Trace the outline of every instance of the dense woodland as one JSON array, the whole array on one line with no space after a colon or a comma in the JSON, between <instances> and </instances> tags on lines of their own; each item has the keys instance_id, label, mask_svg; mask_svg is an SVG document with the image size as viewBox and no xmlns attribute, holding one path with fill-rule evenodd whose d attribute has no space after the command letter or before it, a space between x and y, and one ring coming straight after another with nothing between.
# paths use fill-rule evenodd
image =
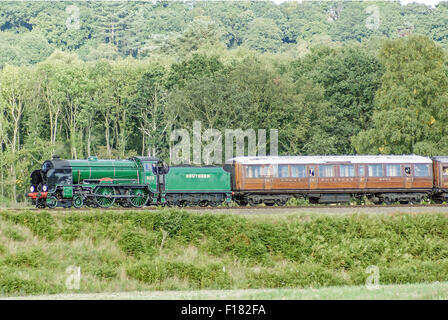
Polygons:
<instances>
[{"instance_id":1,"label":"dense woodland","mask_svg":"<svg viewBox=\"0 0 448 320\"><path fill-rule=\"evenodd\" d=\"M124 158L134 155L154 155L169 161L169 133L175 128L191 129L193 121L201 120L203 129L279 129L279 154L403 154L416 153L425 155L448 154L448 76L446 48L448 44L448 4L442 3L435 8L387 2L315 2L274 4L270 2L120 2L1 2L0 7L0 202L21 201L28 187L30 171L54 154L67 158L84 158L93 154L103 158ZM373 30L366 27L366 8L374 3L380 9L380 26ZM74 12L71 4L79 8L79 28L67 27L67 17Z\"/></svg>"}]
</instances>

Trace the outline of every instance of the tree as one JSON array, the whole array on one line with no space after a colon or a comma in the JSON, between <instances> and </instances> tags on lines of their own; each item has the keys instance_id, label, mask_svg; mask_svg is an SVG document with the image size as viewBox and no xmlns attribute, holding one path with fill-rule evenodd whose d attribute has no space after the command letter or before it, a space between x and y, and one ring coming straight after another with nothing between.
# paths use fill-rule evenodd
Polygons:
<instances>
[{"instance_id":1,"label":"tree","mask_svg":"<svg viewBox=\"0 0 448 320\"><path fill-rule=\"evenodd\" d=\"M243 41L244 45L252 49L257 50L261 52L271 51L272 52L277 52L279 48L282 43L282 32L272 19L261 18L257 18L250 23L247 31Z\"/></svg>"},{"instance_id":2,"label":"tree","mask_svg":"<svg viewBox=\"0 0 448 320\"><path fill-rule=\"evenodd\" d=\"M323 47L314 48L309 55L297 60L292 63L292 70L294 82L299 84L311 80L324 89L324 98L328 103L329 110L323 113L330 116L334 120L331 127L328 127L327 135L336 137L332 150L339 154L350 154L355 152L349 139L360 131L367 129L370 124L373 112L374 96L380 84L381 66L377 58L358 46L338 49ZM326 127L323 122L321 127Z\"/></svg>"},{"instance_id":3,"label":"tree","mask_svg":"<svg viewBox=\"0 0 448 320\"><path fill-rule=\"evenodd\" d=\"M240 61L231 61L220 72L199 74L172 92L166 103L168 109L176 116L174 124L178 128L191 128L194 121L201 121L203 130L210 129L217 129L223 132L227 129L252 129L257 133L258 129L266 129L269 134L269 129L277 129L279 134L279 152L285 154L295 151L298 143L303 142L305 128L303 123L301 110L305 107L296 94L295 89L287 79L279 74L256 58L248 56ZM269 136L267 136L267 144L269 145Z\"/></svg>"},{"instance_id":4,"label":"tree","mask_svg":"<svg viewBox=\"0 0 448 320\"><path fill-rule=\"evenodd\" d=\"M414 153L428 155L443 154L448 152L447 130L448 114L446 107L448 100L448 80L444 52L431 40L423 36L412 36L405 39L386 41L380 52L380 56L385 68L385 72L382 78L382 84L375 98L376 107L371 128L360 133L352 140L357 152L363 152L391 154Z\"/></svg>"},{"instance_id":5,"label":"tree","mask_svg":"<svg viewBox=\"0 0 448 320\"><path fill-rule=\"evenodd\" d=\"M11 197L14 202L17 197L16 190L16 173L17 155L21 147L21 123L27 104L32 99L31 97L34 93L30 85L29 73L18 67L8 65L2 70L0 82L0 109L5 116L2 120L3 142L9 142L6 146L6 160L10 168L10 180L12 193ZM7 139L5 139L5 129L11 129ZM9 126L4 126L5 121L9 122Z\"/></svg>"},{"instance_id":6,"label":"tree","mask_svg":"<svg viewBox=\"0 0 448 320\"><path fill-rule=\"evenodd\" d=\"M186 59L183 61L172 65L169 74L168 73L166 84L168 88L175 87L182 87L186 85L189 81L205 76L210 76L217 73L223 71L224 67L223 63L218 56L207 56L203 54L194 54L190 59Z\"/></svg>"},{"instance_id":7,"label":"tree","mask_svg":"<svg viewBox=\"0 0 448 320\"><path fill-rule=\"evenodd\" d=\"M74 7L76 12L73 19L79 19L79 21L72 21L71 19L72 12L65 10L69 7L64 3L55 2L52 5L37 13L35 17L30 18L29 22L32 25L33 31L43 35L50 45L51 44L61 49L75 50L80 48L90 36L89 24L84 20L88 15L84 8L78 5Z\"/></svg>"},{"instance_id":8,"label":"tree","mask_svg":"<svg viewBox=\"0 0 448 320\"><path fill-rule=\"evenodd\" d=\"M223 43L221 41L222 31L219 27L214 20L209 17L200 16L195 18L188 26L182 34L177 40L178 44L178 49L179 53L184 55L197 50L203 47L223 46Z\"/></svg>"},{"instance_id":9,"label":"tree","mask_svg":"<svg viewBox=\"0 0 448 320\"><path fill-rule=\"evenodd\" d=\"M82 141L81 137L79 117L83 106L88 102L90 90L88 78L84 77L87 72L86 68L77 57L77 55L60 52L54 52L46 61L51 64L51 73L48 73L49 79L48 83L49 87L49 94L51 98L48 103L54 105L48 109L54 108L54 118L56 115L57 105L60 105L61 118L64 124L65 133L70 145L71 154L72 158L76 159L82 154L78 154L81 148Z\"/></svg>"},{"instance_id":10,"label":"tree","mask_svg":"<svg viewBox=\"0 0 448 320\"><path fill-rule=\"evenodd\" d=\"M24 60L29 64L34 64L42 61L49 57L54 50L54 49L47 41L42 35L35 32L31 32L25 34L19 38L17 46L22 54Z\"/></svg>"},{"instance_id":11,"label":"tree","mask_svg":"<svg viewBox=\"0 0 448 320\"><path fill-rule=\"evenodd\" d=\"M131 112L132 100L136 93L136 83L141 77L144 71L143 65L129 58L128 59L117 61L111 64L112 67L108 81L108 85L111 89L110 102L110 111L112 122L115 145L121 157L125 157L128 138L131 132Z\"/></svg>"},{"instance_id":12,"label":"tree","mask_svg":"<svg viewBox=\"0 0 448 320\"><path fill-rule=\"evenodd\" d=\"M171 128L172 122L172 117L168 113L165 107L165 103L168 93L164 86L164 78L166 71L163 66L157 64L149 67L136 84L136 95L131 109L134 111L133 114L137 121L142 140L141 145L141 156L145 155L158 156L162 155L167 156L166 152L168 148L167 131Z\"/></svg>"}]
</instances>

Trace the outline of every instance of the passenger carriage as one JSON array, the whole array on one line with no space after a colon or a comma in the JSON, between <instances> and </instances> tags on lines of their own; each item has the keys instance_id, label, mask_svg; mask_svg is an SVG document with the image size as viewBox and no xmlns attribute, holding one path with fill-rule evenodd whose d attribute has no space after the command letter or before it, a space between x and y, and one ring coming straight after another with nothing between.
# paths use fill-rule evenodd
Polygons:
<instances>
[{"instance_id":1,"label":"passenger carriage","mask_svg":"<svg viewBox=\"0 0 448 320\"><path fill-rule=\"evenodd\" d=\"M404 203L418 203L426 196L431 194L433 186L432 160L427 157L412 155L402 156L295 156L237 157L226 161L227 170L232 171L232 186L235 200L242 205L248 204L252 205L261 203L284 205L292 196L308 198L313 203L349 202L352 198L361 198L364 194L375 203L392 203L398 201ZM447 163L447 180L446 185L448 188L448 160Z\"/></svg>"},{"instance_id":2,"label":"passenger carriage","mask_svg":"<svg viewBox=\"0 0 448 320\"><path fill-rule=\"evenodd\" d=\"M438 156L430 158L433 160L433 172L434 176L433 181L434 179L433 186L433 194L434 192L433 199L434 201L440 203L448 200L448 156Z\"/></svg>"}]
</instances>

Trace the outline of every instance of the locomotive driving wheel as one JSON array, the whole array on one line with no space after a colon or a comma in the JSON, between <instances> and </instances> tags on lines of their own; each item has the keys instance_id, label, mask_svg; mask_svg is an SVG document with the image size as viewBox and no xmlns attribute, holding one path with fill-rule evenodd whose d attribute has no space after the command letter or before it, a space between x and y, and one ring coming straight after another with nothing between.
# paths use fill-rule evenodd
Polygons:
<instances>
[{"instance_id":1,"label":"locomotive driving wheel","mask_svg":"<svg viewBox=\"0 0 448 320\"><path fill-rule=\"evenodd\" d=\"M115 191L113 187L98 187L95 193L99 195L95 197L95 200L99 207L106 208L108 208L112 206L115 202L115 197L112 197L115 195Z\"/></svg>"},{"instance_id":2,"label":"locomotive driving wheel","mask_svg":"<svg viewBox=\"0 0 448 320\"><path fill-rule=\"evenodd\" d=\"M147 202L149 198L149 194L145 189L141 188L137 188L135 189L131 189L130 194L133 197L128 198L129 203L133 206L136 207L143 207Z\"/></svg>"},{"instance_id":3,"label":"locomotive driving wheel","mask_svg":"<svg viewBox=\"0 0 448 320\"><path fill-rule=\"evenodd\" d=\"M46 202L46 206L49 208L55 208L57 206L58 200L55 196L50 196L52 197L47 198Z\"/></svg>"}]
</instances>

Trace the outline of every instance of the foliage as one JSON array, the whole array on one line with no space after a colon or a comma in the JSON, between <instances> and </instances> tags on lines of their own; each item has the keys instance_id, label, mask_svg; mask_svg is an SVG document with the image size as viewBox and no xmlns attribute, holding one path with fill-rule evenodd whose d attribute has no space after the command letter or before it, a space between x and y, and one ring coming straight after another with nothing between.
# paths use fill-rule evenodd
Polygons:
<instances>
[{"instance_id":1,"label":"foliage","mask_svg":"<svg viewBox=\"0 0 448 320\"><path fill-rule=\"evenodd\" d=\"M448 281L448 249L448 218L447 214L387 215L370 215L350 214L342 215L296 214L268 216L264 215L233 215L188 213L182 210L164 209L165 210L115 212L97 211L51 214L45 213L32 223L28 212L0 212L1 230L20 230L22 239L11 238L10 234L0 233L0 241L8 244L0 253L0 292L5 295L13 295L69 292L64 284L67 265L81 266L80 292L115 291L219 289L274 288L294 288L351 285L364 285L367 277L366 268L371 265L379 266L380 285ZM52 241L40 236L40 229L52 234Z\"/></svg>"},{"instance_id":2,"label":"foliage","mask_svg":"<svg viewBox=\"0 0 448 320\"><path fill-rule=\"evenodd\" d=\"M139 3L118 1L111 3L80 2L72 4L79 9L80 27L67 27L68 15L77 11L67 2L42 3L37 1L24 6L14 2L2 2L0 16L0 82L0 198L3 205L23 201L29 185L29 173L55 154L64 158L79 159L94 155L104 158L125 158L135 155L157 156L169 163L172 130L182 128L190 132L194 121L202 121L202 134L208 129L218 129L223 135L226 129L266 129L269 154L270 129L278 129L279 155L379 153L419 153L427 156L448 152L446 102L448 65L444 48L447 37L441 25L446 20L447 8L443 3L434 8L418 5L402 6L398 3L322 2L285 2L279 5L269 2L199 2L194 4L175 2ZM365 22L369 17L368 5L379 7L381 21L378 29L368 29ZM428 36L405 36L417 32Z\"/></svg>"},{"instance_id":3,"label":"foliage","mask_svg":"<svg viewBox=\"0 0 448 320\"><path fill-rule=\"evenodd\" d=\"M448 33L444 27L448 18L447 6L441 3L434 8L419 4L400 5L398 1L389 2L379 1L326 2L306 1L299 3L286 1L278 5L268 1L226 2L201 2L195 3L175 1L171 2L142 3L115 1L109 3L71 2L60 1L48 3L38 1L25 4L5 1L0 4L0 46L4 55L0 63L19 64L43 61L49 54L50 48L78 52L83 59L90 60L103 57L114 58L120 56L143 57L161 54L172 55L182 58L197 48L223 46L229 48L244 46L263 52L288 51L292 45L298 49L324 41L328 43L362 42L377 37L397 38L414 33L426 35L443 46L447 46ZM379 13L379 25L370 27L373 11Z\"/></svg>"},{"instance_id":4,"label":"foliage","mask_svg":"<svg viewBox=\"0 0 448 320\"><path fill-rule=\"evenodd\" d=\"M446 107L448 100L448 79L444 52L429 39L421 36L414 36L404 39L387 41L380 52L382 61L385 66L385 72L382 79L382 84L376 96L376 110L372 120L372 128L360 133L353 141L358 152L365 152L391 154L398 154L413 153L429 155L445 154L448 150L446 131L447 116Z\"/></svg>"}]
</instances>

